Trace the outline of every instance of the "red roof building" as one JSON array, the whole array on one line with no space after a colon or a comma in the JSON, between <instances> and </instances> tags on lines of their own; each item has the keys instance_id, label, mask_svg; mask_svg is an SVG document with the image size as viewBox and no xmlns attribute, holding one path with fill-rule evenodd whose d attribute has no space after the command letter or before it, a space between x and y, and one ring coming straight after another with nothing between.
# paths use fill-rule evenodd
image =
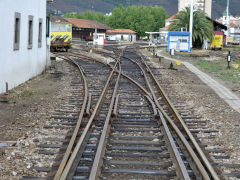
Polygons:
<instances>
[{"instance_id":1,"label":"red roof building","mask_svg":"<svg viewBox=\"0 0 240 180\"><path fill-rule=\"evenodd\" d=\"M96 27L98 33L106 33L106 31L111 29L111 28L104 24L97 21L87 20L83 19L71 18L63 18L67 21L72 24L72 30L73 34L72 35L74 39L79 39L88 41L92 41L93 39L93 32L94 34Z\"/></svg>"}]
</instances>

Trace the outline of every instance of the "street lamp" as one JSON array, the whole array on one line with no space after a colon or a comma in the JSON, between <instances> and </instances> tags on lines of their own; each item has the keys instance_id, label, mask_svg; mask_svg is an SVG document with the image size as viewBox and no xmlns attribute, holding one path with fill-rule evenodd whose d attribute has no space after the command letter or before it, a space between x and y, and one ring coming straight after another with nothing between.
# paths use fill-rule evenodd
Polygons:
<instances>
[{"instance_id":1,"label":"street lamp","mask_svg":"<svg viewBox=\"0 0 240 180\"><path fill-rule=\"evenodd\" d=\"M190 15L190 22L189 26L190 38L190 48L192 48L192 40L193 26L193 4L194 4L193 0L191 0Z\"/></svg>"},{"instance_id":2,"label":"street lamp","mask_svg":"<svg viewBox=\"0 0 240 180\"><path fill-rule=\"evenodd\" d=\"M227 2L227 36L229 36L229 0Z\"/></svg>"}]
</instances>

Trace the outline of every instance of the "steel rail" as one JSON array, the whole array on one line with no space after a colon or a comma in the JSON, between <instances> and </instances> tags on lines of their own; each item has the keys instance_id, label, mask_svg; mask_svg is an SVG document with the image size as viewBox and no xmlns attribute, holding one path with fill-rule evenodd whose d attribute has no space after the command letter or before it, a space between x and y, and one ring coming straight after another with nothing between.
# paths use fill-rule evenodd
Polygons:
<instances>
[{"instance_id":1,"label":"steel rail","mask_svg":"<svg viewBox=\"0 0 240 180\"><path fill-rule=\"evenodd\" d=\"M116 97L120 79L121 75L121 66L119 62L119 70L118 75L114 89L114 90L109 108L102 132L98 146L97 150L92 167L89 178L89 180L93 180L98 179L98 176L100 172L101 164L102 166L103 157L105 153L106 141L109 135L109 133L111 126L110 122L112 113L112 111Z\"/></svg>"},{"instance_id":2,"label":"steel rail","mask_svg":"<svg viewBox=\"0 0 240 180\"><path fill-rule=\"evenodd\" d=\"M184 128L188 136L190 137L191 141L200 154L199 154L204 163L207 167L207 168L210 172L212 177L217 180L219 179L219 178L215 171L208 160L207 159L205 155L199 146L184 122L181 117L173 106L158 82L150 69L144 61L142 55L141 58L147 68L147 70L151 75L156 83L160 91L166 102L172 111L175 117L176 118L181 120L179 121L183 124L185 124L185 126L183 125ZM203 176L205 179L209 179L208 173L206 171L199 159L196 155L192 148L185 138L181 132L175 124L171 119L165 112L161 106L159 104L156 98L153 94L152 96L150 96L154 101L161 112L171 125L182 141L191 155L197 166L199 170L203 175ZM135 83L138 87L142 87L142 86L138 84L132 79L130 78L132 82L135 82ZM190 132L190 136L189 134Z\"/></svg>"},{"instance_id":3,"label":"steel rail","mask_svg":"<svg viewBox=\"0 0 240 180\"><path fill-rule=\"evenodd\" d=\"M142 56L141 55L141 60L144 64L148 71L152 77L164 99L168 106L171 110L177 120L179 120L179 121L183 127L186 133L190 139L194 147L197 151L204 164L207 168L213 179L214 178L216 180L220 180L220 179L216 172L209 161L204 153L196 141L192 134L183 120L175 108L170 101L165 92L157 80L149 67L144 60ZM195 153L186 139L182 134L178 127L175 124L169 117L165 112L158 102L157 99L154 98L154 100L156 104L164 116L172 126L184 144L188 151L191 155L199 170L202 174L205 180L206 179L211 179L199 159L196 155Z\"/></svg>"},{"instance_id":4,"label":"steel rail","mask_svg":"<svg viewBox=\"0 0 240 180\"><path fill-rule=\"evenodd\" d=\"M97 176L97 172L100 172L98 171L100 166L99 165L101 160L100 157L101 154L104 153L100 147L99 146L99 150L97 151L101 152L100 151L102 152L100 153L98 153L98 160L96 160L95 162L97 161L97 163L94 164L96 165L93 165L93 169L94 168L94 170L91 174L92 174L92 179L96 178ZM141 89L142 86L132 79L130 78L129 80L131 79L132 83L133 83L138 87ZM138 67L143 71L143 75L144 75L145 79L148 83L148 86L150 86L150 85L146 77L146 75L142 68L141 68L138 63ZM176 153L176 149L175 152L173 147L171 148L174 150L171 150L175 153L175 157L176 155L178 159L178 161L180 161L179 158L179 156L177 156L179 153ZM183 179L188 179L187 176L188 178L188 174L186 174L186 170L184 176L181 177L186 177ZM144 92L148 97L149 95L149 94L146 90L146 92ZM152 96L149 97L152 98ZM94 167L97 167L98 168L95 168ZM134 60L133 62L135 63ZM166 129L165 131L167 131ZM152 89L151 90L152 92ZM106 126L105 127L106 129Z\"/></svg>"},{"instance_id":5,"label":"steel rail","mask_svg":"<svg viewBox=\"0 0 240 180\"><path fill-rule=\"evenodd\" d=\"M146 74L145 73L138 63L136 63L142 71L145 78L145 79L148 83L147 83L153 96L153 98L156 104L162 113L163 114L173 127L177 133L180 137L180 138L184 143L190 154L192 155L194 160L197 161L198 158L197 157L189 144L188 145L188 147L186 144L188 143L183 135L181 134L182 135L178 134L181 133L175 124L172 122L172 123L169 121L172 121L161 107L160 106L157 101L156 97L153 92L149 83L146 77ZM196 162L195 162L198 167L200 171L206 179L208 179L207 176L208 176L206 172L204 172L204 170L203 165L202 167L200 162ZM150 69L148 69L150 73L151 73Z\"/></svg>"},{"instance_id":6,"label":"steel rail","mask_svg":"<svg viewBox=\"0 0 240 180\"><path fill-rule=\"evenodd\" d=\"M164 115L169 121L172 121L170 117L167 115L163 109L159 104L155 94L144 70L139 64L130 58L126 57L123 58L125 58L136 64L137 68L138 66L140 70L141 70L146 82L149 89L152 95L152 98L154 102L158 108ZM179 173L178 174L181 178L188 179L189 179L189 177L185 166L182 166L183 164L182 160L179 157L179 153L177 153L172 145L172 144L170 140L172 139L168 137L170 136L169 135L170 134L166 134L170 142L170 146L177 164L177 167L176 167ZM199 168L200 168L204 170L204 168L200 163ZM166 133L168 132L168 128L167 130L165 127L164 125L164 129ZM179 130L181 137L184 137L181 133ZM162 118L161 121L164 121ZM193 149L192 152L194 153ZM198 164L200 162L199 160ZM177 126L176 128L178 129ZM190 145L188 146L190 147ZM188 149L190 150L192 149Z\"/></svg>"},{"instance_id":7,"label":"steel rail","mask_svg":"<svg viewBox=\"0 0 240 180\"><path fill-rule=\"evenodd\" d=\"M86 126L73 151L62 173L56 180L64 180L66 179L71 168L76 158L78 152L84 140L86 135L90 128L99 108L100 108L100 104L101 104L104 98L104 96L108 88L114 73L116 68L118 64L118 61L117 61L114 66L113 69L110 74L105 85L99 98L92 114L90 117L88 122Z\"/></svg>"},{"instance_id":8,"label":"steel rail","mask_svg":"<svg viewBox=\"0 0 240 180\"><path fill-rule=\"evenodd\" d=\"M69 61L78 67L78 69L81 75L84 82L84 98L80 113L74 131L67 148L63 158L54 177L54 180L55 180L59 179L63 171L71 153L71 151L73 147L75 141L81 124L85 110L87 102L88 94L88 87L86 78L82 69L78 64L69 58L67 57L63 57L68 61Z\"/></svg>"},{"instance_id":9,"label":"steel rail","mask_svg":"<svg viewBox=\"0 0 240 180\"><path fill-rule=\"evenodd\" d=\"M160 119L163 125L163 130L164 130L168 140L169 144L169 145L171 148L172 153L175 155L175 158L177 162L181 167L185 167L183 160L182 159L178 151L175 143L171 133L167 125L165 118L164 118L162 113L158 110L158 113L160 117L159 116L159 121ZM182 168L177 171L181 174L178 175L185 180L189 180L192 178L190 178L188 173L186 169L187 168L182 169Z\"/></svg>"},{"instance_id":10,"label":"steel rail","mask_svg":"<svg viewBox=\"0 0 240 180\"><path fill-rule=\"evenodd\" d=\"M183 142L188 151L192 157L197 166L199 170L202 174L205 179L210 179L207 172L206 171L204 167L199 159L190 145L187 141L184 136L179 129L172 120L163 109L159 104L156 96L149 82L145 72L141 66L136 62L130 58L126 57L124 57L130 60L136 64L141 70L145 78L145 80L149 88L152 95L154 101L156 105L160 110L166 119L170 122L173 122L171 123L170 123L173 127L175 131ZM181 174L182 178L186 172L186 170L182 168L180 164L178 164L178 168L180 171L182 175ZM150 69L147 69L148 72L150 72ZM141 60L145 63L142 59L141 57Z\"/></svg>"},{"instance_id":11,"label":"steel rail","mask_svg":"<svg viewBox=\"0 0 240 180\"><path fill-rule=\"evenodd\" d=\"M147 95L152 98L151 92L150 94L143 86L142 86L137 82L135 81L130 77L122 72L121 71L121 75L125 78L132 82L133 83L139 88ZM72 54L72 56L81 58L85 58L85 57L89 60L93 61L97 61L98 62L107 65L105 66L110 66L112 68L114 67L111 65L96 59L91 57L85 56L87 55L73 53L69 53L67 54ZM118 72L118 70L115 71Z\"/></svg>"},{"instance_id":12,"label":"steel rail","mask_svg":"<svg viewBox=\"0 0 240 180\"><path fill-rule=\"evenodd\" d=\"M119 94L116 96L115 103L113 111L113 114L116 118L117 114L117 111L119 98L120 94Z\"/></svg>"}]
</instances>

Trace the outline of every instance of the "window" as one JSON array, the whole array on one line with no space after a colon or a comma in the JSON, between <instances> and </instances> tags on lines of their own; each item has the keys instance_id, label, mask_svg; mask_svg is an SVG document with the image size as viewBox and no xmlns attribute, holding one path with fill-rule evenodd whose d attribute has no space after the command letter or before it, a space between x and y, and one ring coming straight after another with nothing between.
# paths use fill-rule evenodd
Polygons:
<instances>
[{"instance_id":1,"label":"window","mask_svg":"<svg viewBox=\"0 0 240 180\"><path fill-rule=\"evenodd\" d=\"M28 20L29 18L28 25L28 49L32 49L33 43L33 16L29 15L29 16Z\"/></svg>"},{"instance_id":2,"label":"window","mask_svg":"<svg viewBox=\"0 0 240 180\"><path fill-rule=\"evenodd\" d=\"M59 32L59 24L51 24L51 31L54 32Z\"/></svg>"},{"instance_id":3,"label":"window","mask_svg":"<svg viewBox=\"0 0 240 180\"><path fill-rule=\"evenodd\" d=\"M42 46L42 18L39 18L39 25L38 38L38 48L41 48Z\"/></svg>"},{"instance_id":4,"label":"window","mask_svg":"<svg viewBox=\"0 0 240 180\"><path fill-rule=\"evenodd\" d=\"M70 32L71 30L70 29L70 25L68 24L61 24L60 27L60 31L63 32Z\"/></svg>"},{"instance_id":5,"label":"window","mask_svg":"<svg viewBox=\"0 0 240 180\"><path fill-rule=\"evenodd\" d=\"M14 27L15 25L14 30L14 45L13 49L15 50L19 50L20 46L20 28L21 14L16 12L15 14L15 18Z\"/></svg>"},{"instance_id":6,"label":"window","mask_svg":"<svg viewBox=\"0 0 240 180\"><path fill-rule=\"evenodd\" d=\"M50 35L50 17L48 17L50 16L46 17L46 37L49 37Z\"/></svg>"}]
</instances>

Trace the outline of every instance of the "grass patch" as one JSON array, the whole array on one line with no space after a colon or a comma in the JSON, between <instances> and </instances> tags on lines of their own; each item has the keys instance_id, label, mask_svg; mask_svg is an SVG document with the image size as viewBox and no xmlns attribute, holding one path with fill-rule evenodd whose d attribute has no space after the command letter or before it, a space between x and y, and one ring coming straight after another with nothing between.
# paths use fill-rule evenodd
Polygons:
<instances>
[{"instance_id":1,"label":"grass patch","mask_svg":"<svg viewBox=\"0 0 240 180\"><path fill-rule=\"evenodd\" d=\"M229 69L227 69L227 63L226 59L222 59L210 61L208 60L198 58L194 60L194 64L201 68L203 71L214 74L217 77L223 80L229 81L233 83L237 83L240 84L240 59L233 61L230 64L231 68ZM234 64L238 64L239 66L239 68L238 69L234 69L233 66Z\"/></svg>"},{"instance_id":2,"label":"grass patch","mask_svg":"<svg viewBox=\"0 0 240 180\"><path fill-rule=\"evenodd\" d=\"M20 95L20 97L29 97L33 95L33 92L29 90L24 90Z\"/></svg>"},{"instance_id":3,"label":"grass patch","mask_svg":"<svg viewBox=\"0 0 240 180\"><path fill-rule=\"evenodd\" d=\"M15 90L11 90L10 93L11 98L14 99L26 98L30 97L34 94L33 91L29 90L24 90L20 91L22 90L19 91Z\"/></svg>"}]
</instances>

